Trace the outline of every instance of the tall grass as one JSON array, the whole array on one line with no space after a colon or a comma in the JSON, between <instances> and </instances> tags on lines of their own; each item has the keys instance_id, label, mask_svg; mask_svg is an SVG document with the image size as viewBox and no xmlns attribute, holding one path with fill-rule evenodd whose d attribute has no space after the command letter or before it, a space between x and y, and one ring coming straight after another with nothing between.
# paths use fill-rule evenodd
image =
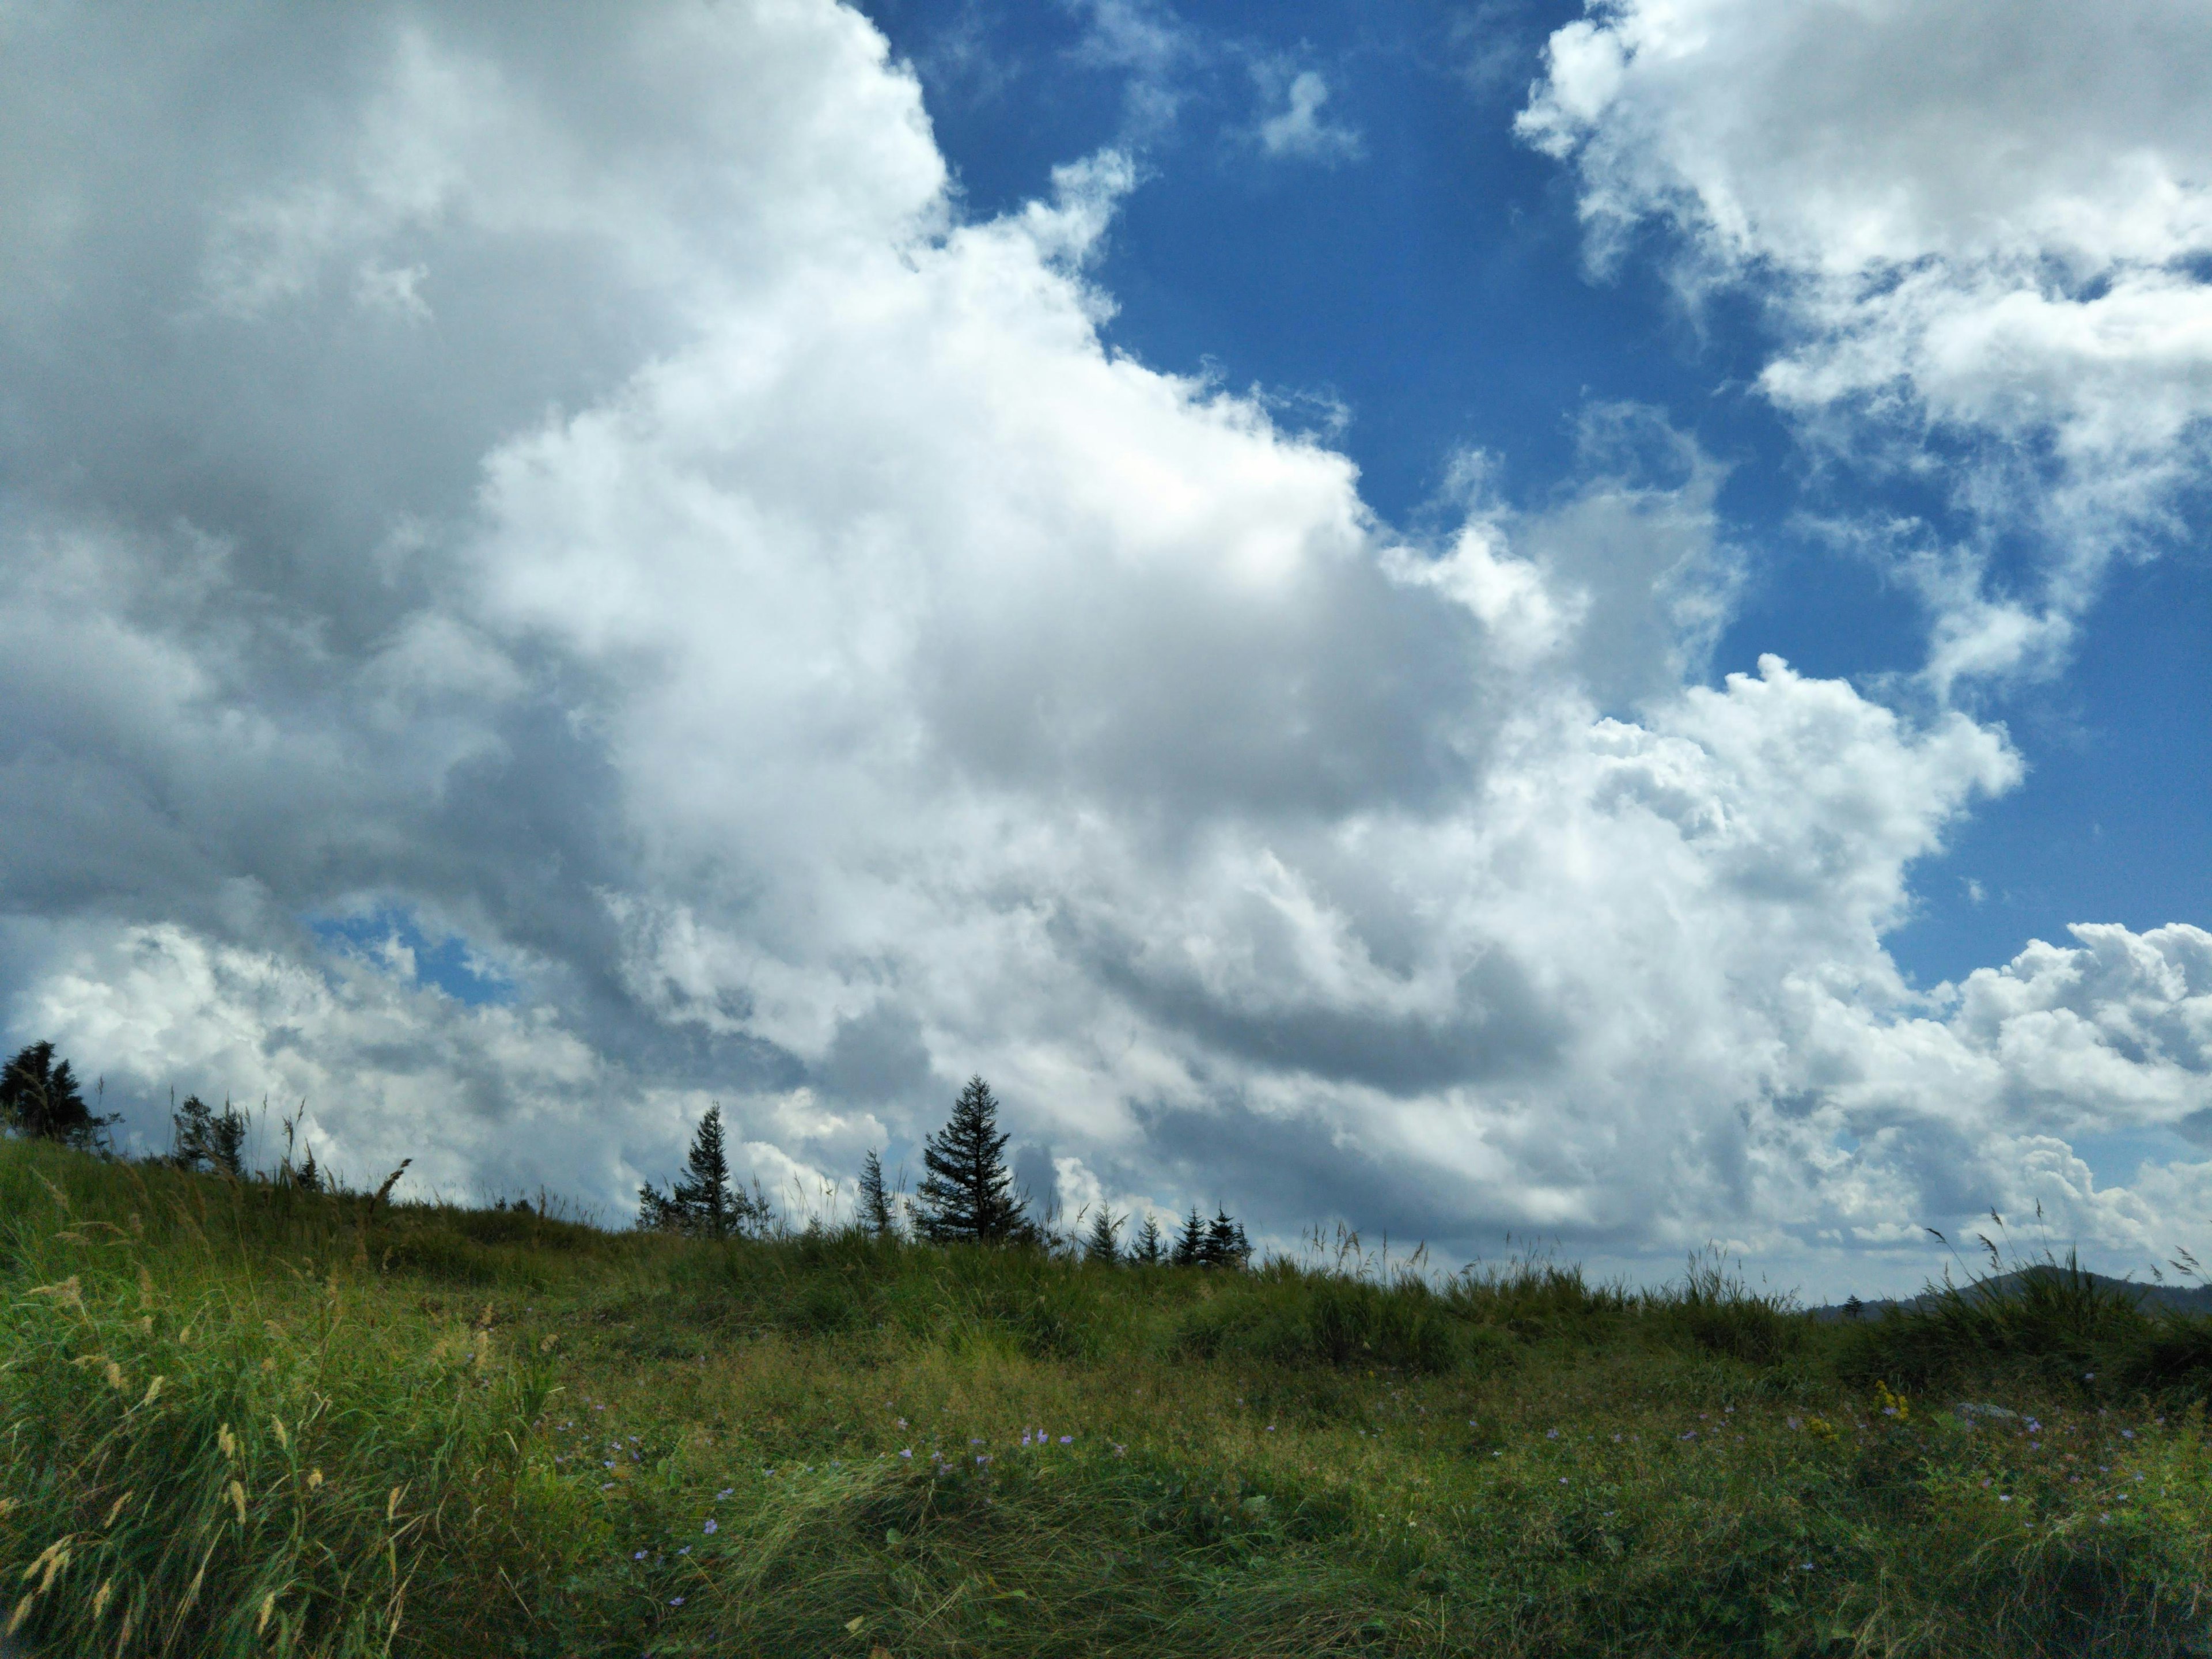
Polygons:
<instances>
[{"instance_id":1,"label":"tall grass","mask_svg":"<svg viewBox=\"0 0 2212 1659\"><path fill-rule=\"evenodd\" d=\"M392 1206L4 1145L0 1172L0 1623L51 1655L2174 1655L2204 1638L2212 1547L2212 1462L2185 1398L2203 1374L2201 1328L2075 1306L1967 1301L1863 1329L1819 1325L1705 1257L1658 1291L1603 1285L1539 1255L1443 1279L1346 1240L1327 1258L1243 1273L1109 1267L1029 1251L943 1250L828 1230L728 1244L600 1231L523 1211ZM2134 1379L2086 1385L2027 1360L2047 1338L2072 1365L2081 1324L2136 1356Z\"/></svg>"}]
</instances>

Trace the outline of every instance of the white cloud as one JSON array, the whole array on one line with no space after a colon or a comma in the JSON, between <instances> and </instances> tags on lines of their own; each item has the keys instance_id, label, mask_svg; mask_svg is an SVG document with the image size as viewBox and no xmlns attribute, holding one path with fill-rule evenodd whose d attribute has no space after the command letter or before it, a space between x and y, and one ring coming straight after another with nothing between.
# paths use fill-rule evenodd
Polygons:
<instances>
[{"instance_id":1,"label":"white cloud","mask_svg":"<svg viewBox=\"0 0 2212 1659\"><path fill-rule=\"evenodd\" d=\"M2201 89L2212 72L2212 31L2197 7L2143 0L2093 9L2021 0L1996 10L1962 0L1769 5L1753 0L1620 0L1553 33L1546 76L1519 122L1524 137L1577 167L1595 253L1614 261L1637 222L1662 217L1680 232L1686 283L1745 283L1770 301L1785 337L1760 380L1768 396L1822 435L1888 465L1928 469L1928 439L1966 446L1947 462L1990 538L2025 527L2044 538L2045 566L2022 592L1976 586L1980 611L1930 594L1951 636L1936 679L2049 665L2114 552L2171 530L2175 488L2203 476L2212 397L2212 120Z\"/></svg>"},{"instance_id":2,"label":"white cloud","mask_svg":"<svg viewBox=\"0 0 2212 1659\"><path fill-rule=\"evenodd\" d=\"M2019 775L2003 733L1954 713L1918 722L1773 659L1711 689L1694 679L1733 591L1708 459L1637 410L1594 412L1582 485L1521 515L1479 503L1441 547L1409 545L1374 520L1345 456L1275 427L1262 404L1107 351L1088 263L1133 173L1114 153L1062 171L1053 199L985 223L957 220L914 86L860 18L824 3L611 13L591 40L301 14L207 14L201 52L80 42L83 60L152 84L142 122L61 183L0 179L73 202L4 314L0 384L52 418L8 423L0 530L0 852L10 1030L55 1036L158 1137L168 1086L297 1099L349 1171L408 1154L444 1189L568 1186L619 1212L636 1180L674 1164L687 1119L719 1097L764 1182L810 1193L888 1138L909 1149L971 1070L991 1077L1038 1167L1081 1202L1231 1205L1267 1230L1339 1214L1469 1248L1533 1225L1626 1258L1725 1236L1814 1265L2067 1181L2113 1249L2188 1222L2174 1184L2096 1194L2071 1171L2069 1136L2188 1120L2203 1068L2186 933L2089 934L1929 1000L1901 981L1881 938L1910 913L1907 873L1976 800ZM302 921L410 907L494 959L510 1000L471 1007L422 981L423 956L331 954ZM423 270L435 313L404 328L362 309L357 273ZM69 75L15 53L0 112L70 101ZM210 108L221 168L167 149L178 102ZM178 168L143 181L112 157L143 151ZM333 87L308 122L285 102L312 80Z\"/></svg>"},{"instance_id":3,"label":"white cloud","mask_svg":"<svg viewBox=\"0 0 2212 1659\"><path fill-rule=\"evenodd\" d=\"M1296 70L1286 63L1267 59L1253 66L1263 106L1254 133L1261 150L1271 157L1316 161L1327 163L1358 159L1363 153L1363 143L1357 129L1331 122L1322 113L1331 95L1326 78L1316 70Z\"/></svg>"}]
</instances>

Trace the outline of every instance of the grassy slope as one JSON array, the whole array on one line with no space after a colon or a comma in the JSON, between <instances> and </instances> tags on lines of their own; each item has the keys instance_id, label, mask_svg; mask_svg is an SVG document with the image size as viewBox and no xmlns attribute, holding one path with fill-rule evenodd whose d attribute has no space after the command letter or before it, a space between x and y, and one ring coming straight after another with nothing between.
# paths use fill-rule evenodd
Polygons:
<instances>
[{"instance_id":1,"label":"grassy slope","mask_svg":"<svg viewBox=\"0 0 2212 1659\"><path fill-rule=\"evenodd\" d=\"M1868 1332L1793 1319L1710 1278L1659 1299L1610 1297L1540 1267L1437 1293L1287 1273L1218 1276L819 1238L721 1247L570 1227L525 1214L365 1206L0 1145L0 1621L52 1654L1224 1655L2161 1654L2203 1651L2212 1508L2191 1328L2045 1309L2053 1329L1995 1331L1974 1308ZM2025 1413L1968 1425L1946 1408L1965 1391Z\"/></svg>"}]
</instances>

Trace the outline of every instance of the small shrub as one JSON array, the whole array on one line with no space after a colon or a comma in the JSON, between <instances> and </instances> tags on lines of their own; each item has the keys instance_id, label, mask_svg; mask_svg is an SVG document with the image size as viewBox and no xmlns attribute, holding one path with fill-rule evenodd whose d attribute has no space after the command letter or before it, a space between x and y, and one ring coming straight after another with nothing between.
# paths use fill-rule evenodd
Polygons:
<instances>
[{"instance_id":1,"label":"small shrub","mask_svg":"<svg viewBox=\"0 0 2212 1659\"><path fill-rule=\"evenodd\" d=\"M1271 1364L1322 1364L1336 1367L1378 1366L1417 1372L1442 1373L1476 1361L1497 1362L1505 1347L1494 1334L1480 1334L1425 1285L1413 1280L1387 1287L1334 1276L1275 1269L1236 1283L1188 1310L1176 1335L1177 1346L1193 1354Z\"/></svg>"}]
</instances>

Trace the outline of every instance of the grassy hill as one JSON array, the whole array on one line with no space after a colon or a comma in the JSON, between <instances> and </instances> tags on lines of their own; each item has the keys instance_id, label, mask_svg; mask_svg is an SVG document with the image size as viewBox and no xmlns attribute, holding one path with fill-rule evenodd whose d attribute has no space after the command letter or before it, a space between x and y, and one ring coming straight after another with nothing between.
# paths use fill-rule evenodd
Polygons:
<instances>
[{"instance_id":1,"label":"grassy hill","mask_svg":"<svg viewBox=\"0 0 2212 1659\"><path fill-rule=\"evenodd\" d=\"M591 1230L521 1211L395 1206L4 1144L0 1162L0 1616L29 1651L60 1655L2161 1655L2212 1652L2212 1476L2199 1404L2212 1364L2205 1328L2056 1273L2016 1297L1954 1298L1867 1322L1826 1325L1751 1295L1711 1267L1656 1296L1606 1290L1541 1261L1433 1285L1273 1267L1250 1273L1087 1264L1039 1251L945 1250L834 1234L724 1244Z\"/></svg>"}]
</instances>

